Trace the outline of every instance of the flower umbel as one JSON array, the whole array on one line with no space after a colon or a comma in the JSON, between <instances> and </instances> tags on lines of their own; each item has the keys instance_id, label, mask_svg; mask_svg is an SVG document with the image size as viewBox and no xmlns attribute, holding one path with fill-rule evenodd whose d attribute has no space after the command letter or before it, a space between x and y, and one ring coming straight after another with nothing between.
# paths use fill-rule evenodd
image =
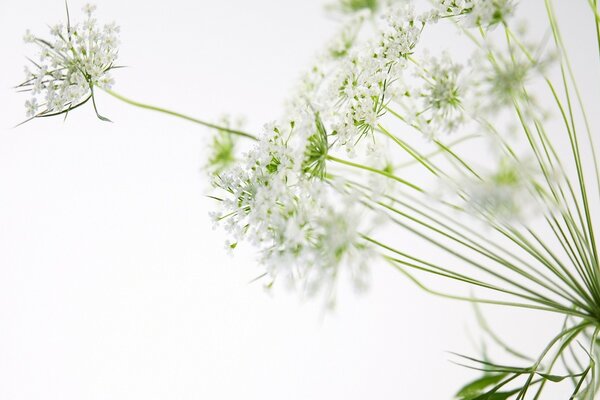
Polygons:
<instances>
[{"instance_id":1,"label":"flower umbel","mask_svg":"<svg viewBox=\"0 0 600 400\"><path fill-rule=\"evenodd\" d=\"M438 7L441 12L446 14L455 16L464 15L468 25L475 27L492 28L497 25L503 23L514 13L515 3L513 0L438 0Z\"/></svg>"},{"instance_id":2,"label":"flower umbel","mask_svg":"<svg viewBox=\"0 0 600 400\"><path fill-rule=\"evenodd\" d=\"M327 154L326 132L318 116L305 115L298 118L286 129L285 125L269 127L253 149L249 151L241 162L217 176L214 185L224 194L220 201L220 211L214 215L215 221L223 225L230 235L233 249L239 241L248 241L260 250L261 262L271 279L282 278L308 294L323 292L332 302L336 279L339 275L349 273L358 288L364 286L367 262L371 255L358 230L361 225L361 216L355 206L357 200L352 194L336 189L331 183L324 181L324 162L323 155Z\"/></svg>"},{"instance_id":3,"label":"flower umbel","mask_svg":"<svg viewBox=\"0 0 600 400\"><path fill-rule=\"evenodd\" d=\"M87 5L83 8L86 18L83 23L71 24L68 7L66 25L58 24L50 28L50 38L41 38L27 30L23 41L36 45L39 49L37 60L29 59L35 68L25 68L26 80L16 88L21 91L31 93L31 98L26 101L27 116L29 119L64 114L92 100L97 116L102 120L109 120L98 113L94 97L94 87L110 88L113 82L109 72L116 67L115 63L118 52L118 39L119 27L113 23L99 26L94 16L95 6Z\"/></svg>"}]
</instances>

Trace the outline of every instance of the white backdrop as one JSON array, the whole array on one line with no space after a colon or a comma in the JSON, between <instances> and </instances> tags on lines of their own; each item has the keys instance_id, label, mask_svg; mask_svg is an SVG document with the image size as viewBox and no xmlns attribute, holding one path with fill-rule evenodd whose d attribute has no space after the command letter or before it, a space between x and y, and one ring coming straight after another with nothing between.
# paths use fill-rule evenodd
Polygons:
<instances>
[{"instance_id":1,"label":"white backdrop","mask_svg":"<svg viewBox=\"0 0 600 400\"><path fill-rule=\"evenodd\" d=\"M0 400L159 399L447 399L477 373L449 364L447 351L473 352L468 333L474 329L471 307L428 296L386 265L373 265L372 289L362 297L343 289L336 312L323 315L320 304L300 302L295 294L280 290L271 295L249 280L260 273L247 249L232 257L225 255L222 233L212 230L208 216L212 203L205 196L209 185L202 168L209 131L191 124L130 107L100 93L99 109L115 123L97 121L90 106L72 113L67 119L36 120L16 129L11 127L23 119L25 98L9 88L20 81L28 50L20 38L27 27L40 33L64 17L63 0L0 0L0 256ZM228 113L247 116L247 129L255 131L279 115L288 90L336 25L325 16L322 1L242 0L204 1L98 0L100 21L116 20L122 27L120 61L131 68L115 72L117 91L131 97L209 119ZM559 319L518 311L494 310L492 322L528 351L540 348L536 336L553 334ZM578 7L566 7L560 12L571 29L566 36L578 36L585 1ZM596 60L593 47L578 49L581 56ZM82 3L70 1L71 8L78 11ZM596 66L588 74L597 80Z\"/></svg>"}]
</instances>

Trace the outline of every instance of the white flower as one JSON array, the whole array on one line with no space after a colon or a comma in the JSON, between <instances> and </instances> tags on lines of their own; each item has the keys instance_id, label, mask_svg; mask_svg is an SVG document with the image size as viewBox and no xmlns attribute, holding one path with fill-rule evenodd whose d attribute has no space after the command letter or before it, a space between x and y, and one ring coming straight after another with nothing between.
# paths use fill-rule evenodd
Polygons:
<instances>
[{"instance_id":1,"label":"white flower","mask_svg":"<svg viewBox=\"0 0 600 400\"><path fill-rule=\"evenodd\" d=\"M460 184L460 191L464 192L467 202L467 207L475 213L487 219L503 222L521 222L533 216L540 208L534 195L535 176L539 174L532 165L511 159L503 159L497 169L482 180L466 180Z\"/></svg>"},{"instance_id":2,"label":"white flower","mask_svg":"<svg viewBox=\"0 0 600 400\"><path fill-rule=\"evenodd\" d=\"M378 127L380 119L387 111L386 107L393 95L395 86L418 42L426 24L436 21L440 14L436 9L418 14L410 4L394 4L386 7L374 19L378 24L370 39L359 41L356 35L367 13L356 13L348 24L344 25L341 32L327 48L325 53L319 57L314 67L304 76L299 90L288 103L291 110L302 109L308 107L318 112L326 125L331 128L331 141L333 146L344 149L350 157L356 153L356 148L361 139L371 136Z\"/></svg>"},{"instance_id":3,"label":"white flower","mask_svg":"<svg viewBox=\"0 0 600 400\"><path fill-rule=\"evenodd\" d=\"M472 8L473 4L473 0L438 0L433 4L437 4L438 13L441 15L456 16L460 15L467 12Z\"/></svg>"},{"instance_id":4,"label":"white flower","mask_svg":"<svg viewBox=\"0 0 600 400\"><path fill-rule=\"evenodd\" d=\"M40 49L38 60L34 62L36 71L26 70L26 79L18 88L31 93L32 97L28 105L28 115L32 116L31 112L31 104L39 104L41 111L36 112L35 116L45 116L64 113L92 99L94 87L110 87L113 81L109 73L115 66L118 50L118 35L119 29L114 23L99 27L93 15L96 6L87 5L83 8L88 18L81 24L58 24L51 27L50 32L51 38L43 39L27 32L24 38L26 42L37 44Z\"/></svg>"},{"instance_id":5,"label":"white flower","mask_svg":"<svg viewBox=\"0 0 600 400\"><path fill-rule=\"evenodd\" d=\"M97 7L96 6L96 5L91 4L87 3L89 4L84 5L83 10L83 11L89 18L93 14Z\"/></svg>"},{"instance_id":6,"label":"white flower","mask_svg":"<svg viewBox=\"0 0 600 400\"><path fill-rule=\"evenodd\" d=\"M467 20L474 26L481 26L489 28L506 21L514 12L515 4L513 0L473 0L471 9L467 15Z\"/></svg>"},{"instance_id":7,"label":"white flower","mask_svg":"<svg viewBox=\"0 0 600 400\"><path fill-rule=\"evenodd\" d=\"M23 41L26 43L32 43L35 41L35 37L31 32L29 29L27 29L23 37Z\"/></svg>"},{"instance_id":8,"label":"white flower","mask_svg":"<svg viewBox=\"0 0 600 400\"><path fill-rule=\"evenodd\" d=\"M478 27L491 28L506 21L514 12L515 4L515 0L438 0L437 5L439 14L449 16L459 16L464 15L466 24L473 27Z\"/></svg>"},{"instance_id":9,"label":"white flower","mask_svg":"<svg viewBox=\"0 0 600 400\"><path fill-rule=\"evenodd\" d=\"M407 119L421 132L430 139L438 137L442 134L454 132L461 126L465 119L462 105L464 96L468 86L465 78L461 72L463 67L452 60L448 54L444 53L440 58L424 56L420 64L414 67L414 74L407 78L412 84L412 89L406 82L403 90L396 94L395 100L405 109Z\"/></svg>"},{"instance_id":10,"label":"white flower","mask_svg":"<svg viewBox=\"0 0 600 400\"><path fill-rule=\"evenodd\" d=\"M355 43L358 34L365 20L371 13L367 10L363 10L355 14L344 23L338 33L332 38L327 46L326 55L335 58L346 56Z\"/></svg>"},{"instance_id":11,"label":"white flower","mask_svg":"<svg viewBox=\"0 0 600 400\"><path fill-rule=\"evenodd\" d=\"M38 99L34 98L30 99L25 102L25 106L27 111L26 113L27 117L33 117L37 114L38 108L37 100Z\"/></svg>"},{"instance_id":12,"label":"white flower","mask_svg":"<svg viewBox=\"0 0 600 400\"><path fill-rule=\"evenodd\" d=\"M328 84L336 90L328 90L336 97L328 103L336 110L331 124L337 136L336 146L346 147L349 152L353 152L353 148L359 140L372 133L377 126L379 118L385 114L385 106L388 100L390 88L406 64L406 59L413 51L420 37L426 18L416 15L410 6L392 7L386 14L384 26L378 31L375 39L364 44L352 52L336 69L333 79Z\"/></svg>"},{"instance_id":13,"label":"white flower","mask_svg":"<svg viewBox=\"0 0 600 400\"><path fill-rule=\"evenodd\" d=\"M495 114L504 107L512 107L515 100L525 100L524 106L536 104L535 98L524 91L536 77L544 76L546 68L553 62L553 54L542 55L537 59L530 59L521 52L516 52L506 55L502 48L498 49L489 44L487 48L474 54L471 60L471 79L476 92L473 97L477 99L478 105L473 104L473 108ZM494 62L489 62L489 54L494 54Z\"/></svg>"},{"instance_id":14,"label":"white flower","mask_svg":"<svg viewBox=\"0 0 600 400\"><path fill-rule=\"evenodd\" d=\"M220 203L220 216L218 220L229 234L232 244L245 239L259 249L262 263L272 279L280 277L294 284L308 294L324 290L329 293L342 269L349 272L360 287L364 281L368 250L360 235L360 218L355 218L352 204L356 200L348 194L335 189L328 183L322 180L313 165L318 146L322 146L324 128L320 124L320 119L308 111L287 125L276 125L266 132L242 162L216 177L215 186L228 194Z\"/></svg>"}]
</instances>

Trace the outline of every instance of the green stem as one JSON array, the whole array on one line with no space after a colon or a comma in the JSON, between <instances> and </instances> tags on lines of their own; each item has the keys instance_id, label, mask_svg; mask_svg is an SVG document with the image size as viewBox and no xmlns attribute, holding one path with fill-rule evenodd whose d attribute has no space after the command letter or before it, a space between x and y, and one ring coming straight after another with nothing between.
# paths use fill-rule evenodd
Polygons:
<instances>
[{"instance_id":1,"label":"green stem","mask_svg":"<svg viewBox=\"0 0 600 400\"><path fill-rule=\"evenodd\" d=\"M515 260L518 264L528 268L552 285L557 290L568 297L575 304L591 313L593 312L585 305L588 300L590 305L595 303L586 294L585 290L580 287L577 283L573 284L569 279L558 272L556 268L551 268L549 262L542 257L543 265L548 267L554 273L576 293L582 296L583 303L572 297L559 285L532 265L516 255L513 251L509 251L466 225L459 222L461 218L452 218L446 213L428 206L404 193L404 197L424 208L424 210L386 194L385 198L410 210L419 219L423 218L436 226L440 234L453 240L474 250L488 258L505 266L511 265L515 262L509 260L506 256ZM369 190L366 186L356 182L351 181L347 182L356 190L360 189ZM502 234L514 241L515 239L502 230L497 230ZM524 247L528 254L536 256L534 252ZM523 246L521 242L515 241L519 246ZM368 195L364 194L368 200Z\"/></svg>"},{"instance_id":2,"label":"green stem","mask_svg":"<svg viewBox=\"0 0 600 400\"><path fill-rule=\"evenodd\" d=\"M420 163L437 176L440 170L430 161L430 155L422 155L418 153L413 149L409 147L406 143L402 142L396 137L379 125L378 127L385 135L389 137L411 155L415 159L414 162ZM433 142L439 147L439 152L443 152L450 155L451 159L456 161L477 178L481 180L481 178L458 154L451 150L451 145L446 146L440 141L434 138ZM385 109L400 120L418 131L422 132L421 129L417 126L408 122L403 116L388 106L385 106ZM466 136L468 137L479 136L477 135ZM461 142L458 141L453 143L455 144ZM435 168L438 172L434 171Z\"/></svg>"},{"instance_id":3,"label":"green stem","mask_svg":"<svg viewBox=\"0 0 600 400\"><path fill-rule=\"evenodd\" d=\"M390 220L419 237L434 245L447 253L496 278L501 280L518 289L530 294L531 295L525 295L510 291L504 290L507 293L520 296L530 300L563 310L568 309L561 304L534 290L526 284L521 284L507 277L495 269L484 265L477 260L453 249L419 230L390 216ZM564 296L551 288L546 284L520 268L510 263L503 259L497 259L489 255L464 241L449 234L421 220L381 202L375 202L379 205L407 219L412 221L429 230L458 243L467 248L496 262L549 291L564 298Z\"/></svg>"},{"instance_id":4,"label":"green stem","mask_svg":"<svg viewBox=\"0 0 600 400\"><path fill-rule=\"evenodd\" d=\"M379 123L377 127L379 131L380 131L403 149L417 161L433 174L436 176L438 176L437 168L428 160L424 158L424 157L386 129Z\"/></svg>"},{"instance_id":5,"label":"green stem","mask_svg":"<svg viewBox=\"0 0 600 400\"><path fill-rule=\"evenodd\" d=\"M590 0L590 6L591 6L594 13L594 19L596 31L596 36L598 48L599 56L600 54L600 21L597 6L597 0Z\"/></svg>"},{"instance_id":6,"label":"green stem","mask_svg":"<svg viewBox=\"0 0 600 400\"><path fill-rule=\"evenodd\" d=\"M441 153L446 152L453 147L461 143L469 140L475 138L481 138L482 136L477 134L474 134L465 136L447 144L440 143L439 148L436 150L422 156L426 159L429 159ZM411 166L419 162L416 160L412 160L407 162L394 166L394 169L400 169Z\"/></svg>"},{"instance_id":7,"label":"green stem","mask_svg":"<svg viewBox=\"0 0 600 400\"><path fill-rule=\"evenodd\" d=\"M431 289L423 284L410 273L397 264L406 265L406 263L393 257L385 256L386 260L395 268L409 279L421 289L430 294L449 299L469 302L483 304L497 305L521 308L565 314L572 315L572 313L568 311L555 309L551 307L548 307L531 304L521 303L479 298L453 295L441 292ZM580 314L575 312L575 316L581 316Z\"/></svg>"},{"instance_id":8,"label":"green stem","mask_svg":"<svg viewBox=\"0 0 600 400\"><path fill-rule=\"evenodd\" d=\"M572 151L577 172L583 205L584 210L587 222L587 227L593 253L596 269L598 266L598 251L596 245L593 226L585 183L585 179L582 166L578 140L574 122L573 114L569 96L568 83L565 74L565 66L571 80L585 125L594 164L594 171L600 196L600 175L590 127L581 96L572 69L567 52L560 34L554 11L550 0L545 0L545 4L550 24L553 34L555 42L561 56L561 62L560 66L572 127L572 134L569 138L571 142Z\"/></svg>"},{"instance_id":9,"label":"green stem","mask_svg":"<svg viewBox=\"0 0 600 400\"><path fill-rule=\"evenodd\" d=\"M215 129L233 134L254 140L258 140L254 135L241 131L224 127L208 122L180 113L159 107L135 101L106 88L100 88L104 91L114 97L128 104L141 108L159 112L180 118L205 126L209 128Z\"/></svg>"},{"instance_id":10,"label":"green stem","mask_svg":"<svg viewBox=\"0 0 600 400\"><path fill-rule=\"evenodd\" d=\"M424 192L424 190L418 186L394 175L382 170L374 168L364 165L345 160L329 155L326 156L328 160L349 166L361 169L384 176L391 179L408 186L420 192Z\"/></svg>"}]
</instances>

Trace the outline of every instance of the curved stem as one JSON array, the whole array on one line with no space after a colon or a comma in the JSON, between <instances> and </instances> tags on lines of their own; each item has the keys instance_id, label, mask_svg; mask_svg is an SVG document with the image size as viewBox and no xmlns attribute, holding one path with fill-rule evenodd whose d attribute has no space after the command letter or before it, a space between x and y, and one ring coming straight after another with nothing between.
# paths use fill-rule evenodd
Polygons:
<instances>
[{"instance_id":1,"label":"curved stem","mask_svg":"<svg viewBox=\"0 0 600 400\"><path fill-rule=\"evenodd\" d=\"M187 120L210 128L215 129L248 138L248 139L257 140L257 139L254 135L241 131L224 127L189 116L181 113L155 106L135 101L106 88L100 88L104 91L114 97L128 104L141 108L159 112Z\"/></svg>"}]
</instances>

